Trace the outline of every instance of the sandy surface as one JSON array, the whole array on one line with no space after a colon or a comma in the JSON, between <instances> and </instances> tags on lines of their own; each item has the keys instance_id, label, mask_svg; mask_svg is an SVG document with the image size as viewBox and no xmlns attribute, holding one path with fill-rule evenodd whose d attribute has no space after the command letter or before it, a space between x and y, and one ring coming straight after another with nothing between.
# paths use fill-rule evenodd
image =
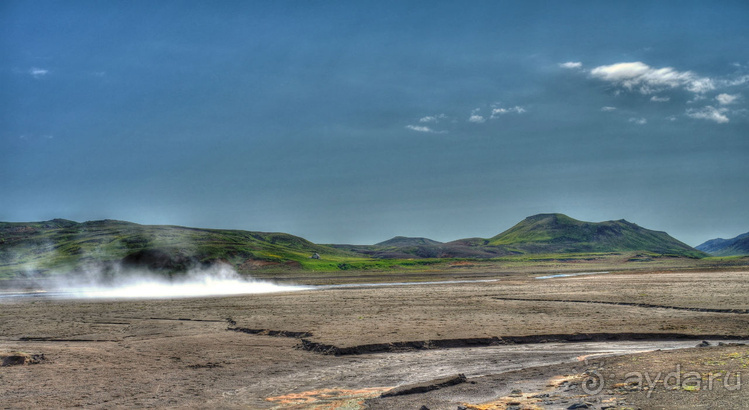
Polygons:
<instances>
[{"instance_id":1,"label":"sandy surface","mask_svg":"<svg viewBox=\"0 0 749 410\"><path fill-rule=\"evenodd\" d=\"M372 399L392 387L462 373L472 382L426 394L441 396L430 408L456 408L456 402L477 405L504 397L510 384L488 388L483 378L506 374L545 387L550 378L584 368L560 368L591 354L612 354L675 346L652 341L627 342L493 346L340 356L324 355L300 349L301 339L341 347L416 341L585 333L657 333L668 339L674 334L749 337L749 314L724 311L749 309L749 272L655 274L614 274L538 280L524 276L500 277L496 282L348 288L214 298L114 301L61 300L38 298L0 300L0 355L18 351L45 357L36 364L2 367L0 374L0 403L1 407L143 406L267 407L308 408L321 403L360 403L370 397L369 407L384 406L384 399ZM404 396L391 403L416 403L420 398ZM446 392L468 387L474 390L451 395ZM700 340L687 340L677 346L693 346ZM634 390L628 402L640 403ZM518 369L535 368L520 376ZM232 331L228 328L240 328L252 333ZM735 350L724 354L744 354Z\"/></svg>"}]
</instances>

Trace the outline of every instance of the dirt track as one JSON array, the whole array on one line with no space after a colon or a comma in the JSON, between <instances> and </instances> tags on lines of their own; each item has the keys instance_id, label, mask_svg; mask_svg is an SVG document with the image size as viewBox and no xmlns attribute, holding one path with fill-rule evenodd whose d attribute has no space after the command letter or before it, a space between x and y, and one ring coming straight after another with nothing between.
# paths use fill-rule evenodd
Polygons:
<instances>
[{"instance_id":1,"label":"dirt track","mask_svg":"<svg viewBox=\"0 0 749 410\"><path fill-rule=\"evenodd\" d=\"M126 301L86 301L35 299L4 300L0 320L0 352L20 351L46 356L40 364L2 368L0 405L5 407L104 406L246 406L256 408L309 401L306 406L336 399L359 401L397 385L460 373L490 374L529 365L571 360L591 350L616 350L615 345L592 347L548 344L545 353L510 353L518 346L443 350L420 350L405 354L393 353L341 356L323 355L299 349L301 339L341 347L455 339L586 333L654 333L669 338L674 334L749 337L749 314L685 310L672 307L720 310L749 309L749 273L618 274L539 280L522 276L501 278L496 282L335 289L217 298ZM472 401L462 395L462 401L478 404L502 393L484 391ZM475 360L482 356L516 355L514 360ZM232 331L228 328L245 328L256 334ZM539 369L540 378L554 375ZM612 304L620 302L637 303L644 306ZM438 362L439 367L423 365Z\"/></svg>"}]
</instances>

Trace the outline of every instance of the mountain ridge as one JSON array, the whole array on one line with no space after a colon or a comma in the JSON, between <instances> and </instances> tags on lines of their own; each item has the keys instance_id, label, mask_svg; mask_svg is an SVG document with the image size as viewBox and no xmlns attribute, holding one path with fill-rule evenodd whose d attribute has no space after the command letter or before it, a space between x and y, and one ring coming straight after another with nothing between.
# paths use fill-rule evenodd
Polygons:
<instances>
[{"instance_id":1,"label":"mountain ridge","mask_svg":"<svg viewBox=\"0 0 749 410\"><path fill-rule=\"evenodd\" d=\"M718 238L709 240L695 247L697 249L714 256L732 256L749 255L749 232L745 233L729 239Z\"/></svg>"},{"instance_id":2,"label":"mountain ridge","mask_svg":"<svg viewBox=\"0 0 749 410\"><path fill-rule=\"evenodd\" d=\"M625 220L598 222L579 221L562 214L537 214L529 217L501 233L490 238L466 238L444 243L426 238L398 236L374 245L315 244L303 238L285 233L195 228L171 225L141 225L127 221L109 220L78 222L62 219L37 222L0 222L0 278L16 275L69 271L92 265L114 266L120 264L168 272L182 271L206 264L227 263L244 272L260 269L344 270L349 269L387 269L422 260L457 259L489 259L528 254L609 253L639 251L655 254L695 258L709 256L673 238L666 233L646 229Z\"/></svg>"}]
</instances>

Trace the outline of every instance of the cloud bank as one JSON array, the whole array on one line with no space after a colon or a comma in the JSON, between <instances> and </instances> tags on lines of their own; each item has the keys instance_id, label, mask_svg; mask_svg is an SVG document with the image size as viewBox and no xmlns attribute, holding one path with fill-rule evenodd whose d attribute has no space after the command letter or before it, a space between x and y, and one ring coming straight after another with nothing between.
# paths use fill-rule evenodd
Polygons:
<instances>
[{"instance_id":1,"label":"cloud bank","mask_svg":"<svg viewBox=\"0 0 749 410\"><path fill-rule=\"evenodd\" d=\"M716 89L713 80L706 77L700 77L690 71L678 71L670 67L660 68L655 68L641 62L623 62L610 65L605 65L593 68L589 73L592 77L624 88L631 91L636 90L643 94L652 94L665 89L683 88L691 92L700 94Z\"/></svg>"},{"instance_id":2,"label":"cloud bank","mask_svg":"<svg viewBox=\"0 0 749 410\"><path fill-rule=\"evenodd\" d=\"M724 92L733 87L737 87L749 82L749 76L737 73L726 78L713 78L699 75L691 71L680 71L671 67L654 67L639 61L632 62L620 62L608 65L601 65L589 70L582 70L582 63L574 62L559 63L558 66L564 69L574 69L587 74L590 79L607 83L615 88L615 97L624 92L638 93L649 96L649 102L674 104L683 102L682 98L676 94L668 95L669 91L680 91L693 94L686 104L684 115L690 118L710 121L721 124L730 122L729 115L747 111L740 109L727 107L742 102L741 94ZM628 122L642 125L648 122L646 118L638 116L628 116ZM611 106L603 106L600 110L604 112L612 112L618 108ZM705 103L714 98L715 104L701 107L694 107ZM670 121L676 121L676 116L665 117Z\"/></svg>"}]
</instances>

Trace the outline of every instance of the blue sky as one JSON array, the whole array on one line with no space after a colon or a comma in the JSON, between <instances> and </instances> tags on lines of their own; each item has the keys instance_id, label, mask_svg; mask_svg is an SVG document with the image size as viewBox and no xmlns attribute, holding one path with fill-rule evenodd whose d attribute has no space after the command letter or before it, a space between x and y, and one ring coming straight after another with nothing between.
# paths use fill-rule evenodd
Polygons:
<instances>
[{"instance_id":1,"label":"blue sky","mask_svg":"<svg viewBox=\"0 0 749 410\"><path fill-rule=\"evenodd\" d=\"M141 223L289 232L319 243L375 243L396 235L423 236L445 241L468 237L491 237L532 214L557 211L582 220L599 221L623 218L651 229L663 230L692 246L715 237L732 237L749 230L749 4L744 1L578 2L538 1L442 2L245 1L241 2L143 1L6 1L0 3L0 221L121 219Z\"/></svg>"}]
</instances>

